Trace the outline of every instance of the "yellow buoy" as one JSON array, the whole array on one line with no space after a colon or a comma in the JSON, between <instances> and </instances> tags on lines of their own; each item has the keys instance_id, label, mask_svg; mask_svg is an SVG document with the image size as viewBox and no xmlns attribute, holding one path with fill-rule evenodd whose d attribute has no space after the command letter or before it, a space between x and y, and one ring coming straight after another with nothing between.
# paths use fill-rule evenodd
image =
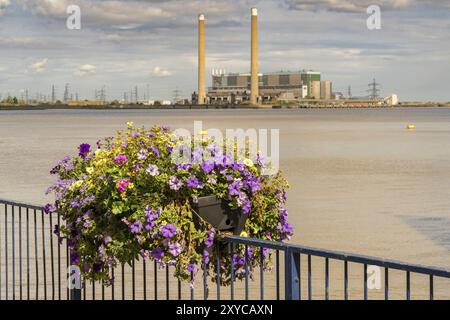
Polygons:
<instances>
[{"instance_id":1,"label":"yellow buoy","mask_svg":"<svg viewBox=\"0 0 450 320\"><path fill-rule=\"evenodd\" d=\"M414 130L416 128L415 125L411 124L408 124L407 127L408 130Z\"/></svg>"}]
</instances>

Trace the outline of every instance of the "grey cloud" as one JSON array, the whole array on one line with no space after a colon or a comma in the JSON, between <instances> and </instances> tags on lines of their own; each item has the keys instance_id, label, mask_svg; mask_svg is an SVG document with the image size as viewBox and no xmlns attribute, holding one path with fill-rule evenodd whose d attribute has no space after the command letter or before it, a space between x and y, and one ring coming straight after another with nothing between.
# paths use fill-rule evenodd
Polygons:
<instances>
[{"instance_id":1,"label":"grey cloud","mask_svg":"<svg viewBox=\"0 0 450 320\"><path fill-rule=\"evenodd\" d=\"M239 12L243 6L237 2L224 0L200 1L188 1L180 0L158 1L132 0L128 1L122 0L110 1L90 0L60 0L56 1L42 0L17 0L23 4L24 8L31 11L36 14L51 18L60 19L67 17L66 10L68 5L75 4L80 6L83 21L91 25L120 24L138 24L153 22L162 23L170 21L174 23L188 19L191 20L200 12L204 12L212 16L220 17L225 14Z\"/></svg>"},{"instance_id":2,"label":"grey cloud","mask_svg":"<svg viewBox=\"0 0 450 320\"><path fill-rule=\"evenodd\" d=\"M449 6L448 0L373 0L284 0L289 9L305 11L317 11L321 10L343 12L359 12L364 11L371 5L378 5L384 10L393 10L405 8L416 5L422 5L426 4L432 6Z\"/></svg>"},{"instance_id":3,"label":"grey cloud","mask_svg":"<svg viewBox=\"0 0 450 320\"><path fill-rule=\"evenodd\" d=\"M4 48L15 49L44 49L48 47L50 43L48 39L44 39L40 38L40 39L33 37L0 37L0 47Z\"/></svg>"},{"instance_id":4,"label":"grey cloud","mask_svg":"<svg viewBox=\"0 0 450 320\"><path fill-rule=\"evenodd\" d=\"M177 85L186 95L196 89L197 41L197 14L204 11L207 21L207 69L223 68L229 71L246 72L249 68L249 54L250 7L256 5L260 15L260 64L262 72L302 68L320 70L326 78L332 80L336 88L365 82L374 77L395 93L398 87L401 97L415 99L429 95L428 91L409 90L408 87L420 87L426 77L434 79L438 73L440 81L431 86L438 98L449 99L446 84L450 81L448 65L450 51L448 11L441 10L442 2L422 7L415 0L388 5L389 10L383 11L383 25L381 30L373 32L367 30L365 7L368 1L321 0L315 1L285 0L250 0L246 1L212 0L180 0L160 1L138 0L127 1L69 0L82 7L82 31L66 30L65 25L67 0L18 0L23 6L9 6L7 15L2 18L0 39L0 57L1 65L9 67L7 83L0 83L0 93L11 87L48 91L52 84L71 83L82 96L91 96L95 87L106 85L109 97L120 98L123 92L137 85L141 88L149 84L153 95L159 98L169 98ZM48 56L50 62L44 73L19 73L25 67ZM76 69L86 65L96 66L96 72L80 81ZM413 76L418 69L424 74L419 77Z\"/></svg>"}]
</instances>

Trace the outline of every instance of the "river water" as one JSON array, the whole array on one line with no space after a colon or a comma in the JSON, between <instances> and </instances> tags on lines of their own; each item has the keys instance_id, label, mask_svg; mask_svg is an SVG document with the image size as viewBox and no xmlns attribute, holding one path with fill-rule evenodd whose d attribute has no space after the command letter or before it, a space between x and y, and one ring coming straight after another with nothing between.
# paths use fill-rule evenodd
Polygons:
<instances>
[{"instance_id":1,"label":"river water","mask_svg":"<svg viewBox=\"0 0 450 320\"><path fill-rule=\"evenodd\" d=\"M449 267L450 263L450 108L396 108L390 109L209 110L157 110L77 111L71 110L0 112L0 198L42 204L47 200L44 190L54 180L47 172L62 156L75 154L81 142L95 143L100 138L113 135L115 130L123 128L127 121L133 121L138 125L168 124L173 128L193 129L194 121L203 121L203 128L233 129L237 128L280 129L280 164L291 185L288 202L291 221L295 229L293 243L396 259L409 262ZM405 130L408 123L415 123L416 131Z\"/></svg>"}]
</instances>

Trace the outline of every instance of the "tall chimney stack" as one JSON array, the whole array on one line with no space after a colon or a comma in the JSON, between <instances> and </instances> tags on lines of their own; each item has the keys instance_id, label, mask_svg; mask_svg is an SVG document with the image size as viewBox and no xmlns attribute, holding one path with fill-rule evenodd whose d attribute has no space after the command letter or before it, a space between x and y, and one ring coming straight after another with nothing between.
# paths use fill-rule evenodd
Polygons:
<instances>
[{"instance_id":1,"label":"tall chimney stack","mask_svg":"<svg viewBox=\"0 0 450 320\"><path fill-rule=\"evenodd\" d=\"M258 101L257 100L259 93L259 89L258 66L258 13L257 8L252 8L251 11L251 104L256 105Z\"/></svg>"},{"instance_id":2,"label":"tall chimney stack","mask_svg":"<svg viewBox=\"0 0 450 320\"><path fill-rule=\"evenodd\" d=\"M206 99L205 86L205 16L201 13L198 18L199 22L198 29L198 104L203 105Z\"/></svg>"}]
</instances>

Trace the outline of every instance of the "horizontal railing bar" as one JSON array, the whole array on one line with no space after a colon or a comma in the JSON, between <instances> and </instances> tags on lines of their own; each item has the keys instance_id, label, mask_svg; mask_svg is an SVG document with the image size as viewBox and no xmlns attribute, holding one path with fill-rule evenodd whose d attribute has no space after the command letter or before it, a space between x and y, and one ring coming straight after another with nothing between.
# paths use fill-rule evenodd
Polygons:
<instances>
[{"instance_id":1,"label":"horizontal railing bar","mask_svg":"<svg viewBox=\"0 0 450 320\"><path fill-rule=\"evenodd\" d=\"M43 210L44 208L43 206L39 206L35 205L25 204L23 203L6 200L0 199L0 204L3 204L13 206L26 208L34 210Z\"/></svg>"},{"instance_id":2,"label":"horizontal railing bar","mask_svg":"<svg viewBox=\"0 0 450 320\"><path fill-rule=\"evenodd\" d=\"M227 236L222 238L223 241L238 244L248 245L280 250L284 251L288 249L298 253L344 261L363 264L374 265L387 268L416 273L430 275L447 278L450 278L450 269L415 264L411 264L394 260L374 257L343 252L324 249L319 249L305 246L295 245L285 243L256 239L233 236Z\"/></svg>"}]
</instances>

